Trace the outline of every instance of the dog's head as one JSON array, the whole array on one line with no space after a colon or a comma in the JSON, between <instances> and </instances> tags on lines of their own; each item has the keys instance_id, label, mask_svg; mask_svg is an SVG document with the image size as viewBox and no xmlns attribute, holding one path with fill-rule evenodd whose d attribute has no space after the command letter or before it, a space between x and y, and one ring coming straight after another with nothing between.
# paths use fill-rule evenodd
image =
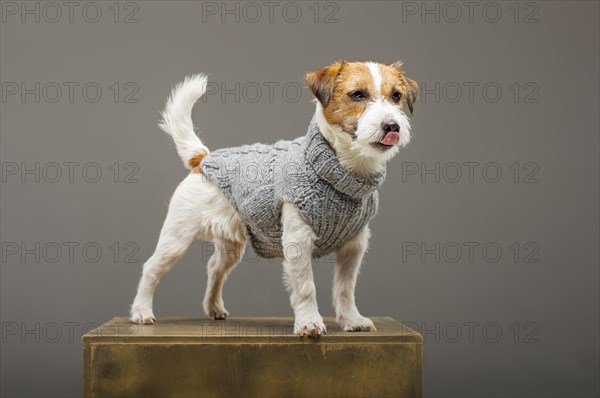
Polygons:
<instances>
[{"instance_id":1,"label":"dog's head","mask_svg":"<svg viewBox=\"0 0 600 398\"><path fill-rule=\"evenodd\" d=\"M366 157L387 160L396 154L398 149L408 144L410 140L410 121L404 110L405 103L412 114L418 88L417 83L405 75L400 63L389 65L370 62L353 62L339 61L330 66L306 75L306 83L320 104L325 121L334 135L336 141L349 142L346 146Z\"/></svg>"}]
</instances>

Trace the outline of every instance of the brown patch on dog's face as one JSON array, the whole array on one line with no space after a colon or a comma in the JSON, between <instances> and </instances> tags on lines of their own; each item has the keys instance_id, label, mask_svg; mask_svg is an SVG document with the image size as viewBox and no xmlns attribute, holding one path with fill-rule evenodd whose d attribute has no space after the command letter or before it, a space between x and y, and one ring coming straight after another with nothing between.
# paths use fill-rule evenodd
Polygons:
<instances>
[{"instance_id":1,"label":"brown patch on dog's face","mask_svg":"<svg viewBox=\"0 0 600 398\"><path fill-rule=\"evenodd\" d=\"M324 109L324 115L327 121L331 124L340 126L347 133L352 134L356 131L359 120L366 110L370 102L377 100L387 100L401 108L404 102L406 102L412 114L418 84L405 75L400 64L387 65L375 64L378 69L381 80L379 87L367 63L363 62L348 62L342 61L320 70L306 75L306 81L309 87Z\"/></svg>"},{"instance_id":2,"label":"brown patch on dog's face","mask_svg":"<svg viewBox=\"0 0 600 398\"><path fill-rule=\"evenodd\" d=\"M188 163L191 168L192 172L197 173L201 173L200 163L201 163L204 158L209 154L204 151L201 151L195 155L190 159L189 159Z\"/></svg>"},{"instance_id":3,"label":"brown patch on dog's face","mask_svg":"<svg viewBox=\"0 0 600 398\"><path fill-rule=\"evenodd\" d=\"M418 86L417 82L405 75L401 61L391 65L379 65L383 75L382 94L388 98L392 98L393 92L395 90L401 93L401 103L406 102L410 112L413 113L414 103L416 101L418 90Z\"/></svg>"},{"instance_id":4,"label":"brown patch on dog's face","mask_svg":"<svg viewBox=\"0 0 600 398\"><path fill-rule=\"evenodd\" d=\"M358 121L365 111L368 105L369 99L377 95L377 88L368 67L363 63L352 62L354 63L345 63L334 84L330 102L327 107L324 107L324 115L328 122L339 126L346 132L353 134L357 127Z\"/></svg>"}]
</instances>

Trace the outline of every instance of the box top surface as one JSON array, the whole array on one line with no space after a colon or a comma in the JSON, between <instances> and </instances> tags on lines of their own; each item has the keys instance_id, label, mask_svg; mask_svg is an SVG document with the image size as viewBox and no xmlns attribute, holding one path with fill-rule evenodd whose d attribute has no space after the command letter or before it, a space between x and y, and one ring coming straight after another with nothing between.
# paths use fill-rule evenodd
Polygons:
<instances>
[{"instance_id":1,"label":"box top surface","mask_svg":"<svg viewBox=\"0 0 600 398\"><path fill-rule=\"evenodd\" d=\"M326 317L325 322L327 329L327 334L317 339L306 337L300 337L293 334L294 319L290 317L232 317L225 320L214 320L206 318L193 318L171 317L159 318L154 325L139 325L132 323L127 317L116 317L84 335L83 340L88 343L313 343L317 341L325 343L422 343L422 335L389 317L370 317L378 330L370 332L343 332L335 323L333 318Z\"/></svg>"}]
</instances>

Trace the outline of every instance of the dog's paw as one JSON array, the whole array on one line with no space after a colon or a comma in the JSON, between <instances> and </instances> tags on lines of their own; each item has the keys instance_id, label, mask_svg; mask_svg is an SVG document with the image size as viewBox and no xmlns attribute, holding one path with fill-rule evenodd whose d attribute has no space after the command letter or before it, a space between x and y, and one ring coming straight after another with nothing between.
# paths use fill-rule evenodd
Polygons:
<instances>
[{"instance_id":1,"label":"dog's paw","mask_svg":"<svg viewBox=\"0 0 600 398\"><path fill-rule=\"evenodd\" d=\"M203 306L205 311L206 315L214 319L215 320L224 320L228 317L229 313L228 312L222 305L210 304L205 302Z\"/></svg>"},{"instance_id":2,"label":"dog's paw","mask_svg":"<svg viewBox=\"0 0 600 398\"><path fill-rule=\"evenodd\" d=\"M294 334L301 336L306 336L317 337L327 333L325 324L324 323L322 317L317 317L307 318L300 320L296 319L294 326Z\"/></svg>"},{"instance_id":3,"label":"dog's paw","mask_svg":"<svg viewBox=\"0 0 600 398\"><path fill-rule=\"evenodd\" d=\"M209 315L211 317L215 320L225 320L228 316L229 315L227 311L211 311Z\"/></svg>"},{"instance_id":4,"label":"dog's paw","mask_svg":"<svg viewBox=\"0 0 600 398\"><path fill-rule=\"evenodd\" d=\"M350 318L341 317L337 319L338 325L345 331L355 332L364 331L376 331L376 328L374 324L370 319L363 316L358 316Z\"/></svg>"},{"instance_id":5,"label":"dog's paw","mask_svg":"<svg viewBox=\"0 0 600 398\"><path fill-rule=\"evenodd\" d=\"M156 319L153 313L152 309L132 308L130 316L130 320L134 323L139 324L150 325L155 323Z\"/></svg>"}]
</instances>

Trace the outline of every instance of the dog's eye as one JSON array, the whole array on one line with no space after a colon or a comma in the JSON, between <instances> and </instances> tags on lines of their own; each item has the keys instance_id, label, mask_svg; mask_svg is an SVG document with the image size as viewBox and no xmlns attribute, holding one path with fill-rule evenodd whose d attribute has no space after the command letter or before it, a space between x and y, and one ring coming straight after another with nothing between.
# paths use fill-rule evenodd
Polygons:
<instances>
[{"instance_id":1,"label":"dog's eye","mask_svg":"<svg viewBox=\"0 0 600 398\"><path fill-rule=\"evenodd\" d=\"M349 95L353 100L359 101L365 99L367 99L366 98L365 94L361 91L357 90L357 91L350 92Z\"/></svg>"},{"instance_id":2,"label":"dog's eye","mask_svg":"<svg viewBox=\"0 0 600 398\"><path fill-rule=\"evenodd\" d=\"M401 99L402 95L400 92L394 92L391 97L394 102L398 102Z\"/></svg>"}]
</instances>

